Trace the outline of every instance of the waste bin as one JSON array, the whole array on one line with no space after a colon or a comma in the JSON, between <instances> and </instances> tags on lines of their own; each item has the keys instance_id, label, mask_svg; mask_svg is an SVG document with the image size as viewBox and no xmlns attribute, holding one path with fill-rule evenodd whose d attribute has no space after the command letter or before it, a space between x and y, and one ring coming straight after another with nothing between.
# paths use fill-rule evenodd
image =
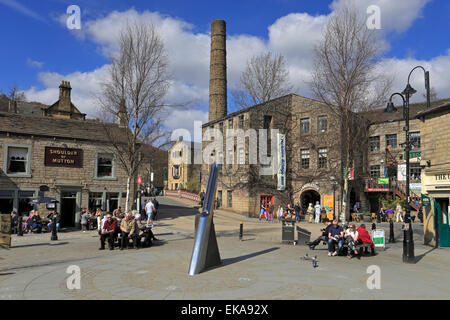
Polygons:
<instances>
[{"instance_id":1,"label":"waste bin","mask_svg":"<svg viewBox=\"0 0 450 320\"><path fill-rule=\"evenodd\" d=\"M311 236L311 232L298 226L297 227L297 243L301 245L306 245L306 241L310 241Z\"/></svg>"},{"instance_id":2,"label":"waste bin","mask_svg":"<svg viewBox=\"0 0 450 320\"><path fill-rule=\"evenodd\" d=\"M294 232L295 224L295 220L291 219L282 219L282 242L293 242L295 241L294 236L295 236Z\"/></svg>"}]
</instances>

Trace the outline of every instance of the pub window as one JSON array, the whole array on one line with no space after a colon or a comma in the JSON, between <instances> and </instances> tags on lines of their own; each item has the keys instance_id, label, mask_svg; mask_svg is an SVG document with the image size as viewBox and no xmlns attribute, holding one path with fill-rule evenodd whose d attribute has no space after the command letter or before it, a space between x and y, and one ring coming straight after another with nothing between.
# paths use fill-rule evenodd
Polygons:
<instances>
[{"instance_id":1,"label":"pub window","mask_svg":"<svg viewBox=\"0 0 450 320\"><path fill-rule=\"evenodd\" d=\"M173 168L173 178L175 179L179 179L181 173L179 165L174 165Z\"/></svg>"},{"instance_id":2,"label":"pub window","mask_svg":"<svg viewBox=\"0 0 450 320\"><path fill-rule=\"evenodd\" d=\"M386 135L386 148L389 144L393 149L397 148L397 134L389 134L391 135Z\"/></svg>"},{"instance_id":3,"label":"pub window","mask_svg":"<svg viewBox=\"0 0 450 320\"><path fill-rule=\"evenodd\" d=\"M227 193L227 206L228 208L232 208L232 191L228 190Z\"/></svg>"},{"instance_id":4,"label":"pub window","mask_svg":"<svg viewBox=\"0 0 450 320\"><path fill-rule=\"evenodd\" d=\"M6 146L7 158L7 163L5 166L7 169L7 174L29 174L29 165L30 151L30 147L26 146L23 147L19 146Z\"/></svg>"},{"instance_id":5,"label":"pub window","mask_svg":"<svg viewBox=\"0 0 450 320\"><path fill-rule=\"evenodd\" d=\"M373 178L379 178L380 176L380 166L378 165L374 166L370 166L370 177Z\"/></svg>"},{"instance_id":6,"label":"pub window","mask_svg":"<svg viewBox=\"0 0 450 320\"><path fill-rule=\"evenodd\" d=\"M373 152L378 152L380 149L380 138L379 136L375 136L373 137L369 137L369 143L370 151Z\"/></svg>"},{"instance_id":7,"label":"pub window","mask_svg":"<svg viewBox=\"0 0 450 320\"><path fill-rule=\"evenodd\" d=\"M97 156L97 172L96 177L99 178L113 178L114 176L114 155L110 153L99 153Z\"/></svg>"},{"instance_id":8,"label":"pub window","mask_svg":"<svg viewBox=\"0 0 450 320\"><path fill-rule=\"evenodd\" d=\"M318 161L318 168L326 168L327 166L327 148L319 148L318 153L319 156Z\"/></svg>"},{"instance_id":9,"label":"pub window","mask_svg":"<svg viewBox=\"0 0 450 320\"><path fill-rule=\"evenodd\" d=\"M421 139L420 138L420 132L410 132L410 141L412 146L414 146L414 148L420 148Z\"/></svg>"},{"instance_id":10,"label":"pub window","mask_svg":"<svg viewBox=\"0 0 450 320\"><path fill-rule=\"evenodd\" d=\"M327 130L327 116L319 116L318 119L318 131L321 132L326 132Z\"/></svg>"},{"instance_id":11,"label":"pub window","mask_svg":"<svg viewBox=\"0 0 450 320\"><path fill-rule=\"evenodd\" d=\"M309 133L310 127L310 119L308 118L304 118L300 120L301 124L301 132L302 134L306 134Z\"/></svg>"},{"instance_id":12,"label":"pub window","mask_svg":"<svg viewBox=\"0 0 450 320\"><path fill-rule=\"evenodd\" d=\"M303 169L307 169L309 168L310 158L310 150L306 149L302 150L301 151L301 168Z\"/></svg>"}]
</instances>

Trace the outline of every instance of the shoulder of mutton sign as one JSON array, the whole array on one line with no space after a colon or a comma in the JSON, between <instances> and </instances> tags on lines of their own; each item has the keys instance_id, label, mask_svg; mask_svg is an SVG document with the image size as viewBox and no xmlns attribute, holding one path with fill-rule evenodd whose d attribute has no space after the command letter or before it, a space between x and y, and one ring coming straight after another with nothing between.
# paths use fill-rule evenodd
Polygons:
<instances>
[{"instance_id":1,"label":"shoulder of mutton sign","mask_svg":"<svg viewBox=\"0 0 450 320\"><path fill-rule=\"evenodd\" d=\"M79 168L83 168L83 150L81 149L66 148L52 147L45 147L45 166L68 167Z\"/></svg>"}]
</instances>

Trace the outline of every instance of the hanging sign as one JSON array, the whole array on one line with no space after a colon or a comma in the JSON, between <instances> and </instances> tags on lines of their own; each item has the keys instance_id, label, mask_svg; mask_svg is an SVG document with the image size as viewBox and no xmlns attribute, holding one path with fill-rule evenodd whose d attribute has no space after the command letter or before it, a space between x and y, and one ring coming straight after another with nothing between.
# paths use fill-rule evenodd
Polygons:
<instances>
[{"instance_id":1,"label":"hanging sign","mask_svg":"<svg viewBox=\"0 0 450 320\"><path fill-rule=\"evenodd\" d=\"M278 142L278 169L277 173L278 179L278 185L277 190L281 191L286 189L286 164L285 139L285 135L283 134L277 134Z\"/></svg>"}]
</instances>

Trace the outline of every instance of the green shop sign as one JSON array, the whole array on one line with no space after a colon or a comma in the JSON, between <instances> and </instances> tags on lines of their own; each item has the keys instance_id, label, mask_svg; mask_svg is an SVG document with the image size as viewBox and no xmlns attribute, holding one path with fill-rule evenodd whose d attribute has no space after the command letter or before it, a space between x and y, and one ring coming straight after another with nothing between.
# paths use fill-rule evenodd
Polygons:
<instances>
[{"instance_id":1,"label":"green shop sign","mask_svg":"<svg viewBox=\"0 0 450 320\"><path fill-rule=\"evenodd\" d=\"M421 197L422 207L431 207L431 204L430 197L427 196L423 194L421 194Z\"/></svg>"},{"instance_id":2,"label":"green shop sign","mask_svg":"<svg viewBox=\"0 0 450 320\"><path fill-rule=\"evenodd\" d=\"M389 178L378 178L378 184L389 184Z\"/></svg>"},{"instance_id":3,"label":"green shop sign","mask_svg":"<svg viewBox=\"0 0 450 320\"><path fill-rule=\"evenodd\" d=\"M420 160L421 156L421 151L416 151L414 152L410 152L410 159L419 158ZM406 159L406 151L404 154L404 159Z\"/></svg>"}]
</instances>

